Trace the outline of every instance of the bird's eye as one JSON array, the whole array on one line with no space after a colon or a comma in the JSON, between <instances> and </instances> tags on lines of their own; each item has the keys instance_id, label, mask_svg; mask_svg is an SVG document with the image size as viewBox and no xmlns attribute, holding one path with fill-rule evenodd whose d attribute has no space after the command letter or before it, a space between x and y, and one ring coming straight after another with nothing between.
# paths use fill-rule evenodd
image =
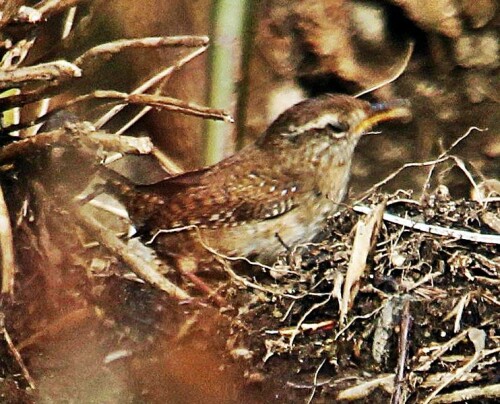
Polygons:
<instances>
[{"instance_id":1,"label":"bird's eye","mask_svg":"<svg viewBox=\"0 0 500 404\"><path fill-rule=\"evenodd\" d=\"M327 124L327 129L334 133L340 133L347 132L349 128L348 125L342 122L332 122Z\"/></svg>"}]
</instances>

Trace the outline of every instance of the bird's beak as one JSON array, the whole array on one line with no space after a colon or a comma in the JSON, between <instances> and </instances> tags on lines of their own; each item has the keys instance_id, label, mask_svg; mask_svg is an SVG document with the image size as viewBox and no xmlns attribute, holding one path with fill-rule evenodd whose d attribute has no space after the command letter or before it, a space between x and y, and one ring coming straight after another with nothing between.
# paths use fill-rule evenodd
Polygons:
<instances>
[{"instance_id":1,"label":"bird's beak","mask_svg":"<svg viewBox=\"0 0 500 404\"><path fill-rule=\"evenodd\" d=\"M367 117L359 123L356 129L356 133L363 133L369 130L377 124L384 121L399 119L403 119L405 121L409 121L412 116L410 107L412 107L408 99L397 99L384 102L371 103L369 112Z\"/></svg>"}]
</instances>

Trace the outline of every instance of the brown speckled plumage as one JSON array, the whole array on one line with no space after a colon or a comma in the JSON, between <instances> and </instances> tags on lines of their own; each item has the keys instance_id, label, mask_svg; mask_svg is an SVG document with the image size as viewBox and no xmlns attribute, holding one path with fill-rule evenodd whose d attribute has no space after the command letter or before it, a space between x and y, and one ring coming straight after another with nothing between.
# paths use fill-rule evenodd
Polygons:
<instances>
[{"instance_id":1,"label":"brown speckled plumage","mask_svg":"<svg viewBox=\"0 0 500 404\"><path fill-rule=\"evenodd\" d=\"M284 112L266 131L257 142L213 166L173 177L152 185L132 187L122 184L120 192L132 220L143 234L151 237L160 230L168 230L196 225L205 243L221 253L242 256L254 256L267 262L284 248L276 233L287 246L309 241L320 229L325 218L335 212L346 191L353 151L361 135L378 121L403 116L409 113L407 107L400 103L372 105L368 102L344 95L325 95L303 101ZM158 235L153 245L162 255L200 254L200 244L193 228L184 231Z\"/></svg>"}]
</instances>

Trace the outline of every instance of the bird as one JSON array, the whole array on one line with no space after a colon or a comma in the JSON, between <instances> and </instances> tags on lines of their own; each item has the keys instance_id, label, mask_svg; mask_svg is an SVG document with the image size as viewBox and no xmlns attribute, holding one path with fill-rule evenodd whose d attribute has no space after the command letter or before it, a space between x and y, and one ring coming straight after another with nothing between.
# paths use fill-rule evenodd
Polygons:
<instances>
[{"instance_id":1,"label":"bird","mask_svg":"<svg viewBox=\"0 0 500 404\"><path fill-rule=\"evenodd\" d=\"M138 185L116 178L109 180L114 193L125 206L137 232L164 258L177 259L193 258L195 271L200 262L206 262L207 254L219 253L225 256L250 258L264 264L270 264L289 247L310 241L324 228L326 218L337 211L347 191L354 151L359 139L380 122L398 119L408 120L411 116L410 102L404 98L383 102L372 102L341 94L324 94L301 101L278 116L255 142L214 165L172 176L152 184Z\"/></svg>"}]
</instances>

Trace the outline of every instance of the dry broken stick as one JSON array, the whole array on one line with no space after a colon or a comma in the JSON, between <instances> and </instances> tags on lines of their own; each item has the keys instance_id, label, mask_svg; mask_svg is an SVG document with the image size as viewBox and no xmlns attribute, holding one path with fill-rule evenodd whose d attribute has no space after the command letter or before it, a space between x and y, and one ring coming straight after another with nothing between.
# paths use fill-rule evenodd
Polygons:
<instances>
[{"instance_id":1,"label":"dry broken stick","mask_svg":"<svg viewBox=\"0 0 500 404\"><path fill-rule=\"evenodd\" d=\"M443 389L453 382L460 379L463 375L468 373L485 357L500 352L500 348L489 350L485 349L486 334L484 330L475 328L470 328L467 333L469 338L473 343L475 350L475 352L471 359L467 361L464 365L444 377L442 381L422 402L426 404L430 403L439 393Z\"/></svg>"},{"instance_id":2,"label":"dry broken stick","mask_svg":"<svg viewBox=\"0 0 500 404\"><path fill-rule=\"evenodd\" d=\"M398 363L396 371L395 384L395 389L391 399L391 404L402 404L406 402L406 395L403 393L407 390L404 389L405 375L409 346L408 337L412 319L410 313L410 300L406 299L404 303L400 329L398 348L399 353L398 358Z\"/></svg>"},{"instance_id":3,"label":"dry broken stick","mask_svg":"<svg viewBox=\"0 0 500 404\"><path fill-rule=\"evenodd\" d=\"M12 95L0 101L3 108L13 108L36 102L43 98L49 97L58 91L61 80L81 76L82 72L78 66L82 64L89 59L102 54L111 54L119 52L126 48L171 46L199 47L196 51L159 73L134 91L138 94L146 90L171 74L190 60L206 50L209 39L205 36L175 36L173 37L155 37L120 40L95 47L89 50L79 57L72 63L63 60L4 72L0 71L0 88L16 87L26 82L39 81L45 81L42 87L25 94ZM213 115L213 119L223 119L229 121L233 120L223 112L219 113L215 110L211 111L198 110L197 106L191 106L178 100L172 99L160 101L155 100L162 105L153 104L153 106L160 106L188 114L199 116ZM47 119L48 114L44 114L40 119L14 126L10 126L5 132L20 130L40 123ZM125 106L120 105L115 107L101 118L95 126L100 127ZM71 1L60 2L54 1L48 1L46 7L50 8L57 3L68 3L64 6L59 4L62 9L73 5ZM147 104L146 102L136 100L132 103ZM143 114L153 107L147 106L144 110Z\"/></svg>"},{"instance_id":4,"label":"dry broken stick","mask_svg":"<svg viewBox=\"0 0 500 404\"><path fill-rule=\"evenodd\" d=\"M208 119L221 120L232 123L235 122L233 118L227 111L202 106L195 103L183 101L175 98L150 94L131 94L115 91L110 91L98 90L92 93L79 96L60 106L51 110L41 117L34 120L17 125L8 126L4 131L0 130L0 134L24 129L44 122L53 115L61 110L65 110L78 103L84 102L90 99L103 99L120 100L120 107L130 104L137 105L145 105L149 108L159 108L180 113L187 115L200 117Z\"/></svg>"},{"instance_id":5,"label":"dry broken stick","mask_svg":"<svg viewBox=\"0 0 500 404\"><path fill-rule=\"evenodd\" d=\"M466 240L479 243L500 244L500 235L476 233L440 226L427 224L398 216L390 213L383 213L383 220L403 226L408 228L443 236ZM366 206L356 205L352 209L359 213L369 214L372 210L372 209Z\"/></svg>"},{"instance_id":6,"label":"dry broken stick","mask_svg":"<svg viewBox=\"0 0 500 404\"><path fill-rule=\"evenodd\" d=\"M230 114L224 110L209 108L193 103L184 101L170 97L147 94L129 94L113 91L96 91L93 95L97 98L106 98L122 100L124 103L140 105L146 105L165 109L170 111L174 111L189 115L218 120L222 120L233 124L234 120Z\"/></svg>"},{"instance_id":7,"label":"dry broken stick","mask_svg":"<svg viewBox=\"0 0 500 404\"><path fill-rule=\"evenodd\" d=\"M14 83L36 80L53 80L59 75L81 77L81 71L79 67L89 59L96 57L103 54L114 54L128 48L147 47L159 47L163 46L174 47L182 46L185 47L207 47L209 40L207 36L169 36L167 37L157 37L126 39L119 40L94 47L75 59L73 63L65 61L60 61L52 62L40 65L16 69L15 74L11 71L7 72L0 71L0 88L10 86ZM2 109L6 109L16 107L20 107L26 104L35 102L45 97L49 97L54 94L58 89L49 83L44 87L24 94L14 95L0 99L0 105ZM163 72L157 77L163 78L169 75L172 71L172 66ZM154 85L158 80L157 78L153 82ZM181 67L177 63L176 68ZM6 84L1 84L3 80Z\"/></svg>"},{"instance_id":8,"label":"dry broken stick","mask_svg":"<svg viewBox=\"0 0 500 404\"><path fill-rule=\"evenodd\" d=\"M375 207L371 212L370 216L365 220L359 220L356 226L356 231L348 269L346 275L344 284L340 309L340 316L339 323L344 325L347 314L353 303L355 297L359 288L358 284L359 280L364 273L366 266L366 260L372 248L372 242L373 238L378 232L385 206L385 201Z\"/></svg>"},{"instance_id":9,"label":"dry broken stick","mask_svg":"<svg viewBox=\"0 0 500 404\"><path fill-rule=\"evenodd\" d=\"M224 110L211 108L199 105L195 103L185 101L170 97L152 94L130 94L118 91L98 90L95 92L78 97L58 109L64 109L77 103L83 102L93 98L102 99L119 100L122 104L144 105L152 107L161 108L169 111L173 111L188 115L211 119L220 120L233 123L235 121L230 114Z\"/></svg>"},{"instance_id":10,"label":"dry broken stick","mask_svg":"<svg viewBox=\"0 0 500 404\"><path fill-rule=\"evenodd\" d=\"M187 300L191 298L189 294L171 282L162 275L162 272L157 263L147 261L136 254L122 241L111 231L105 227L94 218L84 214L79 208L75 208L74 211L75 216L81 226L85 228L97 241L127 264L132 271L141 279L147 282L153 286L165 292L170 296L179 300Z\"/></svg>"},{"instance_id":11,"label":"dry broken stick","mask_svg":"<svg viewBox=\"0 0 500 404\"><path fill-rule=\"evenodd\" d=\"M19 9L17 15L12 16L17 23L27 23L31 24L38 23L64 10L75 6L83 2L87 2L90 0L42 0L32 7L22 6Z\"/></svg>"},{"instance_id":12,"label":"dry broken stick","mask_svg":"<svg viewBox=\"0 0 500 404\"><path fill-rule=\"evenodd\" d=\"M431 171L427 180L426 184L428 183L433 170L436 165L447 161L451 158L448 154L449 152L465 139L474 131L482 132L485 130L474 126L470 126L466 133L457 138L448 149L435 160L420 162L414 162L405 164L399 168L382 180L374 185L363 193L358 199L358 202L362 202L364 200L370 195L381 187L385 185L397 176L403 171L408 168L417 167L431 167ZM424 190L425 192L426 185L424 185Z\"/></svg>"},{"instance_id":13,"label":"dry broken stick","mask_svg":"<svg viewBox=\"0 0 500 404\"><path fill-rule=\"evenodd\" d=\"M208 45L209 39L207 36L167 36L163 37L151 37L128 39L123 39L108 43L102 44L90 49L73 61L75 65L80 66L89 59L105 54L109 55L121 52L126 49L135 48L147 48L151 47L155 48L164 47L199 47Z\"/></svg>"},{"instance_id":14,"label":"dry broken stick","mask_svg":"<svg viewBox=\"0 0 500 404\"><path fill-rule=\"evenodd\" d=\"M10 95L0 99L0 110L7 110L13 108L19 107L39 101L44 98L49 98L59 93L60 91L60 83L56 82L47 82L45 86L40 86L36 89L31 91L26 91L19 94ZM10 127L4 128L9 129Z\"/></svg>"},{"instance_id":15,"label":"dry broken stick","mask_svg":"<svg viewBox=\"0 0 500 404\"><path fill-rule=\"evenodd\" d=\"M82 74L80 68L73 64L63 60L52 62L26 67L18 68L11 71L4 71L0 70L0 89L10 88L15 87L27 82L40 81L45 81L62 80L77 77L81 77Z\"/></svg>"},{"instance_id":16,"label":"dry broken stick","mask_svg":"<svg viewBox=\"0 0 500 404\"><path fill-rule=\"evenodd\" d=\"M28 370L18 350L15 346L5 326L5 317L3 312L0 312L0 335L2 335L6 342L9 350L11 354L14 358L20 369L23 376L28 383L33 390L35 387L35 383Z\"/></svg>"},{"instance_id":17,"label":"dry broken stick","mask_svg":"<svg viewBox=\"0 0 500 404\"><path fill-rule=\"evenodd\" d=\"M12 230L9 214L2 189L0 186L0 240L1 266L2 276L1 293L5 293L13 296L14 286L15 258Z\"/></svg>"},{"instance_id":18,"label":"dry broken stick","mask_svg":"<svg viewBox=\"0 0 500 404\"><path fill-rule=\"evenodd\" d=\"M209 46L202 46L179 60L173 65L163 70L149 79L131 92L131 94L141 94L157 84L189 62L205 52ZM94 124L95 127L99 129L104 125L125 107L125 105L117 105L98 119ZM153 107L144 107L148 109Z\"/></svg>"},{"instance_id":19,"label":"dry broken stick","mask_svg":"<svg viewBox=\"0 0 500 404\"><path fill-rule=\"evenodd\" d=\"M50 145L59 143L69 145L80 139L82 145L88 144L96 149L101 146L105 148L109 151L115 151L121 153L147 154L151 152L153 145L148 137L137 138L110 134L103 131L95 131L92 126L87 123L71 124L65 128L47 132L12 143L0 149L0 164L10 162L16 159L46 148Z\"/></svg>"}]
</instances>

